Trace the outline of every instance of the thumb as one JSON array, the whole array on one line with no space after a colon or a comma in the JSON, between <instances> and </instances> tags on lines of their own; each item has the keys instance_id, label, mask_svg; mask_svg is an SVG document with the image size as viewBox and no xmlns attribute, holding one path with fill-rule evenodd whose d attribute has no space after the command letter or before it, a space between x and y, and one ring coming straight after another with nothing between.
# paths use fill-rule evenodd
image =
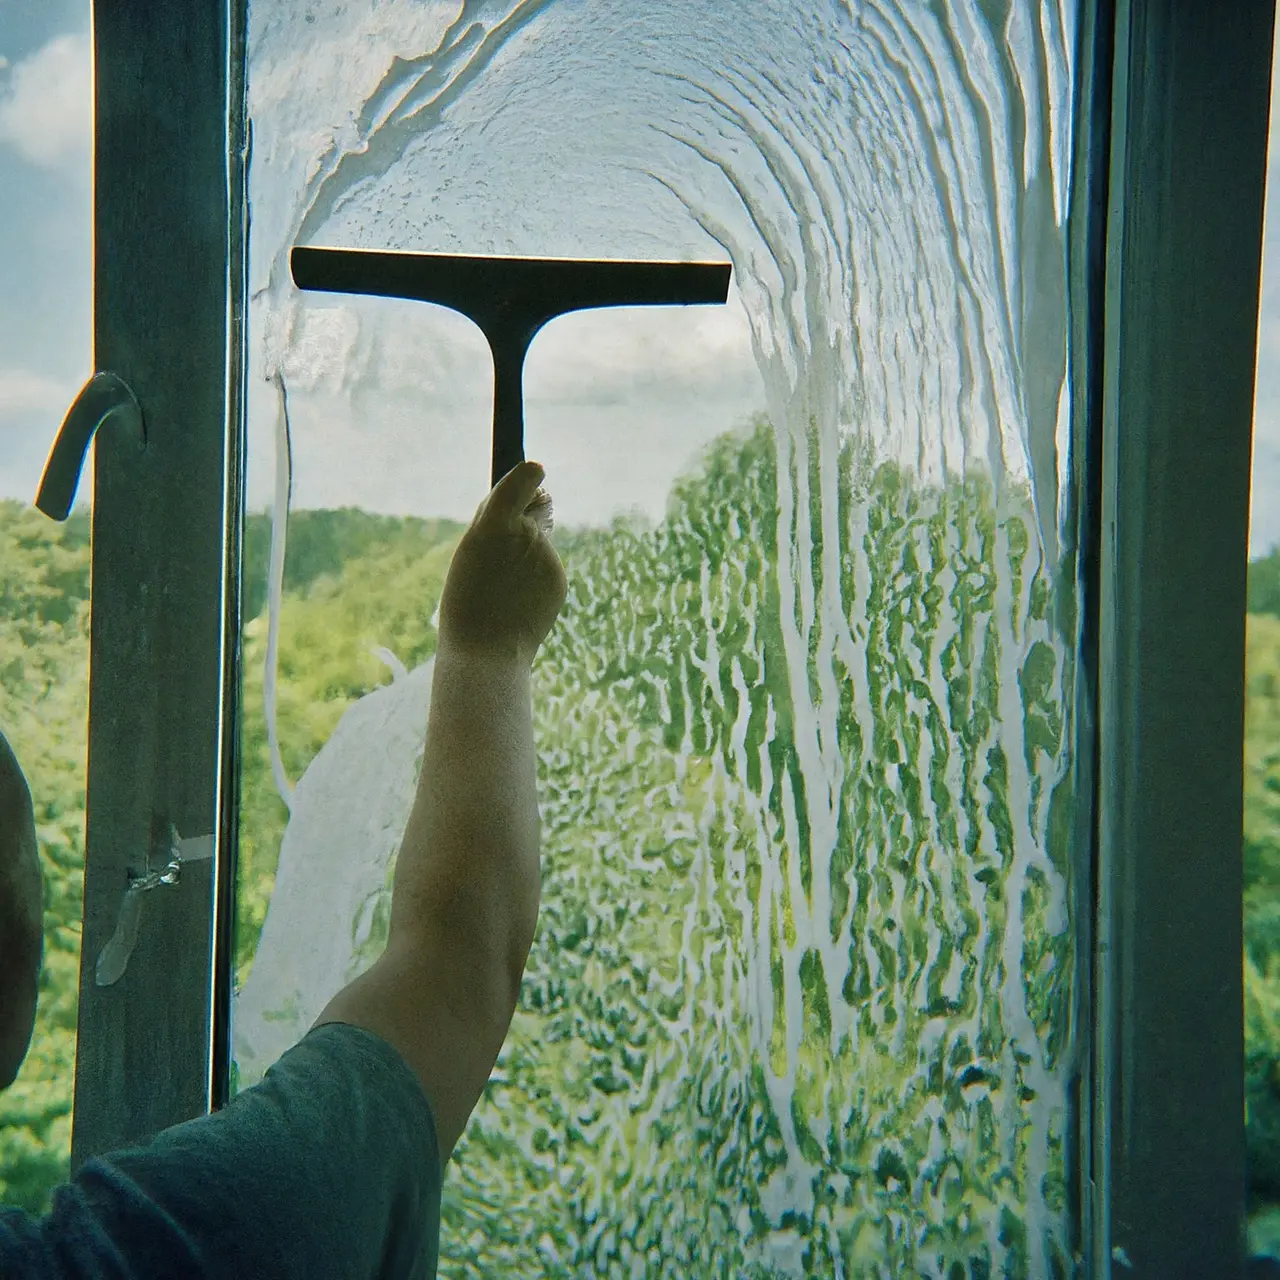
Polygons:
<instances>
[{"instance_id":1,"label":"thumb","mask_svg":"<svg viewBox=\"0 0 1280 1280\"><path fill-rule=\"evenodd\" d=\"M486 520L507 520L522 516L534 497L545 476L545 469L538 462L524 461L512 468L494 487L485 503L482 518Z\"/></svg>"}]
</instances>

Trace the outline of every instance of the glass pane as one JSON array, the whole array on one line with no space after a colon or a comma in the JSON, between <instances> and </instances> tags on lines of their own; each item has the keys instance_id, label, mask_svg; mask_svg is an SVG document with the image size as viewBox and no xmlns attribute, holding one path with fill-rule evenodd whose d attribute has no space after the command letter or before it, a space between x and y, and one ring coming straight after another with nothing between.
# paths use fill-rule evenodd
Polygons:
<instances>
[{"instance_id":1,"label":"glass pane","mask_svg":"<svg viewBox=\"0 0 1280 1280\"><path fill-rule=\"evenodd\" d=\"M1280 1259L1280 166L1276 162L1279 99L1273 74L1273 97L1267 185L1259 348L1255 401L1246 660L1244 855L1246 1117L1251 1251Z\"/></svg>"},{"instance_id":2,"label":"glass pane","mask_svg":"<svg viewBox=\"0 0 1280 1280\"><path fill-rule=\"evenodd\" d=\"M456 252L732 260L735 282L726 308L588 312L553 322L533 343L526 377L529 454L547 462L571 596L535 673L545 865L542 914L518 1012L498 1066L446 1177L441 1275L1066 1275L1071 1267L1069 1081L1077 1052L1070 847L1075 574L1068 462L1066 212L1076 6L1016 0L991 21L976 7L572 3L405 3L251 3L252 402L241 896L234 1050L241 1084L255 1081L384 942L390 878L423 744L437 599L454 539L486 488L491 371L483 341L462 319L423 304L297 293L286 260L293 243Z\"/></svg>"},{"instance_id":3,"label":"glass pane","mask_svg":"<svg viewBox=\"0 0 1280 1280\"><path fill-rule=\"evenodd\" d=\"M33 798L44 887L44 961L34 1037L16 1083L0 1096L0 1202L44 1214L54 1187L68 1178L75 1065L82 902L88 679L89 515L84 505L64 524L54 524L31 507L57 426L90 371L92 258L90 14L85 0L57 0L44 6L5 5L0 11L0 287L0 725L28 779ZM91 495L91 479L85 479L80 494Z\"/></svg>"}]
</instances>

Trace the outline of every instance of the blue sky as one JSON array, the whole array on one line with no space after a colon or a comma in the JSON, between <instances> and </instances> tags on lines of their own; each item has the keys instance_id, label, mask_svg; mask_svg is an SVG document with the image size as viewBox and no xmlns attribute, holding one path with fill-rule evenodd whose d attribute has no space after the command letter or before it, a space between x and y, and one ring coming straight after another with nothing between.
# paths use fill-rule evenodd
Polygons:
<instances>
[{"instance_id":1,"label":"blue sky","mask_svg":"<svg viewBox=\"0 0 1280 1280\"><path fill-rule=\"evenodd\" d=\"M85 0L0 0L0 211L0 497L33 498L53 434L63 412L91 370L91 311L89 8ZM1260 336L1251 550L1257 555L1280 542L1280 168L1273 167L1267 233Z\"/></svg>"},{"instance_id":2,"label":"blue sky","mask_svg":"<svg viewBox=\"0 0 1280 1280\"><path fill-rule=\"evenodd\" d=\"M91 369L90 87L87 79L89 6L82 0L0 0L0 188L5 198L0 201L0 496L32 499L59 418Z\"/></svg>"}]
</instances>

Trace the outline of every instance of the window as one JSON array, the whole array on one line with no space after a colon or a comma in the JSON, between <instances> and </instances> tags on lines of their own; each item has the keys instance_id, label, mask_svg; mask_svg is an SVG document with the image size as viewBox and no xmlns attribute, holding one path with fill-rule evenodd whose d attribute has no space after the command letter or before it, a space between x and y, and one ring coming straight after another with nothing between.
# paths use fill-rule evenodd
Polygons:
<instances>
[{"instance_id":1,"label":"window","mask_svg":"<svg viewBox=\"0 0 1280 1280\"><path fill-rule=\"evenodd\" d=\"M1004 28L924 12L834 19L787 6L517 6L483 19L449 5L402 4L370 13L249 7L250 459L270 460L257 491L276 507L274 567L266 512L248 517L236 1063L240 1084L254 1082L385 940L391 870L422 750L437 599L453 542L488 484L490 367L479 334L422 304L298 292L287 267L293 244L485 253L732 260L736 285L724 309L587 312L549 324L529 354L528 449L548 465L572 592L535 680L544 829L543 910L520 1009L494 1078L446 1178L444 1274L545 1274L838 1273L1067 1275L1071 1250L1068 1088L1077 1065L1071 833L1076 563L1071 525L1067 249L1075 20L1071 12L1025 5Z\"/></svg>"},{"instance_id":2,"label":"window","mask_svg":"<svg viewBox=\"0 0 1280 1280\"><path fill-rule=\"evenodd\" d=\"M1009 1275L1225 1273L1239 1256L1245 1163L1239 838L1248 458L1272 5L1256 4L1227 24L1142 0L969 9L896 3L818 12L784 5L228 4L138 20L126 4L96 9L95 365L126 380L144 411L146 450L113 429L96 444L84 948L98 958L143 898L125 967L81 982L74 1164L249 1087L382 943L391 869L422 745L437 598L453 542L487 484L490 368L482 339L461 319L413 302L296 290L288 266L293 246L732 261L733 287L725 307L587 312L555 321L533 343L526 376L528 449L548 464L572 596L537 671L545 875L542 919L513 1033L446 1181L442 1273L687 1275L700 1260L727 1273ZM129 890L176 863L174 883Z\"/></svg>"}]
</instances>

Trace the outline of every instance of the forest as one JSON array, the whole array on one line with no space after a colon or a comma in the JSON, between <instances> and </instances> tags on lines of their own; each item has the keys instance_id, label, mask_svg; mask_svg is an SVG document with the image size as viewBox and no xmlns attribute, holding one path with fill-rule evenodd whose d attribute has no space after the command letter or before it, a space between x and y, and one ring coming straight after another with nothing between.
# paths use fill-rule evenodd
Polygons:
<instances>
[{"instance_id":1,"label":"forest","mask_svg":"<svg viewBox=\"0 0 1280 1280\"><path fill-rule=\"evenodd\" d=\"M601 1189L585 1175L565 1192L565 1216L538 1235L514 1222L498 1253L471 1251L486 1222L458 1190L483 1203L493 1168L516 1168L531 1200L543 1191L557 1124L576 1139L555 1158L584 1170L590 1130L546 1102L547 1082L561 1072L575 1105L624 1116L628 1096L641 1092L675 1170L696 1169L696 1152L662 1127L663 1107L719 1162L676 1188L656 1148L628 1167L629 1238L676 1251L767 1228L760 1195L741 1191L744 1219L704 1222L696 1205L753 1181L763 1187L783 1154L773 1079L793 1081L789 1121L808 1163L862 1188L816 1206L800 1233L828 1225L847 1259L919 1247L901 1241L914 1176L944 1205L957 1195L991 1203L1007 1274L1024 1273L1035 1243L1006 1185L1041 1167L1038 1195L1050 1214L1062 1206L1060 1142L1036 1156L1025 1133L1039 1079L1001 1030L1008 1013L982 994L1006 969L1016 859L1009 853L1008 777L1025 779L1048 854L1019 881L1023 938L1016 949L1046 1081L1060 1058L1070 964L1050 882L1064 875L1064 703L1070 684L1052 654L1053 598L1023 576L1028 528L978 486L924 500L884 468L859 492L840 493L842 519L872 551L856 575L852 553L839 562L859 594L872 735L860 709L837 692L839 744L866 777L845 779L848 800L830 866L832 935L872 937L866 960L852 957L842 988L823 976L820 948L794 943L799 904L783 891L761 981L775 988L774 1024L760 1065L726 1017L711 1036L729 1067L655 1092L650 1059L689 1065L681 1002L707 1000L706 982L743 982L749 963L730 950L693 979L674 959L638 964L645 947L660 958L737 928L734 902L754 903L772 864L733 829L756 826L807 894L816 880L815 834L804 825L804 734L784 668L788 607L779 599L774 450L766 429L722 440L673 494L671 516L657 529L617 526L556 534L573 585L565 619L539 668L548 883L542 922L512 1040L494 1085L549 1121L505 1138L481 1115L446 1203L446 1229L462 1242L457 1274L498 1258L511 1273L576 1274L587 1257L602 1275L631 1255L592 1209ZM31 777L45 874L45 960L37 1037L18 1083L0 1097L0 1201L41 1213L67 1170L72 1106L83 857L90 527L83 513L61 526L14 502L0 504L0 724ZM285 773L299 779L349 707L390 679L381 648L412 670L433 652L432 616L460 525L380 516L350 509L290 515L281 625L279 728ZM1244 863L1247 1107L1252 1209L1261 1221L1280 1203L1280 547L1249 565ZM250 975L288 815L272 781L262 703L268 517L246 519L237 981ZM915 1076L875 1066L888 1119L876 1126L847 1099L842 1121L816 1122L847 1059L825 1048L848 1005L851 1043L903 1032ZM637 866L675 876L704 866L714 887L671 899L693 922L686 937L664 915L661 877L625 920L608 905L631 891ZM923 726L952 744L963 790L951 815L935 776L911 777ZM977 1223L928 1238L927 1258L949 1276L991 1248ZM1017 640L1018 761L996 741L997 686ZM926 1169L925 1094L936 1094L952 1124L950 1157ZM941 1014L974 1021L972 1043L958 1037L935 1063L919 1029ZM934 898L916 905L903 885L917 871L924 885L959 902L954 948L930 921L944 910ZM930 826L932 846L875 866L858 859L868 840L895 849L914 825ZM782 954L798 955L800 1041L787 1035ZM901 650L932 636L939 689L911 675ZM676 820L649 832L638 825L654 803L668 804ZM810 632L809 684L819 686L821 635ZM1017 1116L997 1106L1005 1082L1017 1093ZM825 1255L810 1251L804 1265L822 1274ZM987 1160L984 1133L1007 1153ZM1012 575L1011 602L994 587ZM666 1205L665 1223L642 1205Z\"/></svg>"}]
</instances>

